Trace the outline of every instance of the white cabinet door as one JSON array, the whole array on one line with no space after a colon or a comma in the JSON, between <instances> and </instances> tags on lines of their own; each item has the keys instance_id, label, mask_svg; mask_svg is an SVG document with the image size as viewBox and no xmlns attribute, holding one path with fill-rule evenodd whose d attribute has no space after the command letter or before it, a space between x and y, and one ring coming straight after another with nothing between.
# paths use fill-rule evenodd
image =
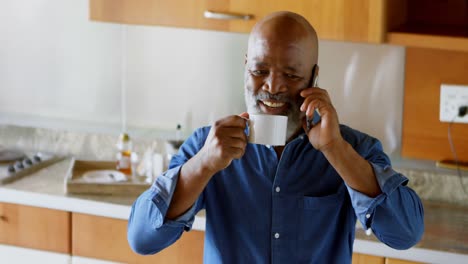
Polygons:
<instances>
[{"instance_id":1,"label":"white cabinet door","mask_svg":"<svg viewBox=\"0 0 468 264\"><path fill-rule=\"evenodd\" d=\"M16 264L44 263L53 264L69 264L71 261L71 256L66 254L57 253L25 248L6 245L0 245L0 257L1 263Z\"/></svg>"},{"instance_id":2,"label":"white cabinet door","mask_svg":"<svg viewBox=\"0 0 468 264\"><path fill-rule=\"evenodd\" d=\"M76 256L72 256L71 259L71 263L74 264L117 264L120 262L116 262L103 260L91 258L82 257Z\"/></svg>"}]
</instances>

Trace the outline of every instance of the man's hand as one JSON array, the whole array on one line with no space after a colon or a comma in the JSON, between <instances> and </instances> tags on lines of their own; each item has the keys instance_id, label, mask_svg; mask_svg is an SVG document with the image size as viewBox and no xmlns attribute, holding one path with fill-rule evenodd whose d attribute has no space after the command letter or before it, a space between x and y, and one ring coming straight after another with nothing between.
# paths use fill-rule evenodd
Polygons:
<instances>
[{"instance_id":1,"label":"man's hand","mask_svg":"<svg viewBox=\"0 0 468 264\"><path fill-rule=\"evenodd\" d=\"M240 115L235 115L226 117L215 122L211 128L211 129L203 147L200 152L203 153L203 163L208 170L215 173L229 166L233 159L241 158L244 154L247 143L247 137L244 131L246 127L246 120L249 116L247 112Z\"/></svg>"},{"instance_id":2,"label":"man's hand","mask_svg":"<svg viewBox=\"0 0 468 264\"><path fill-rule=\"evenodd\" d=\"M305 112L307 117L312 118L316 107L321 116L321 121L313 127L307 132L310 143L312 144L314 148L322 152L331 147L340 146L343 140L340 131L338 117L335 109L332 104L329 96L326 90L316 87L310 87L312 88L307 88L301 91L300 95L305 98L303 103L300 108L301 111ZM304 128L306 131L306 121L304 118L303 123Z\"/></svg>"}]
</instances>

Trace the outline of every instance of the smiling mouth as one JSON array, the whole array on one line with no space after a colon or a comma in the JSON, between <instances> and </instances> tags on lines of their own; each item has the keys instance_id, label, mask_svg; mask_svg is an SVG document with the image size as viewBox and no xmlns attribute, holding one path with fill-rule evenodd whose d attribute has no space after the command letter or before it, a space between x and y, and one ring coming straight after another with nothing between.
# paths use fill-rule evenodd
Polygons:
<instances>
[{"instance_id":1,"label":"smiling mouth","mask_svg":"<svg viewBox=\"0 0 468 264\"><path fill-rule=\"evenodd\" d=\"M260 100L259 99L258 104L262 112L266 114L280 115L284 115L288 110L289 106L289 104L285 102L269 100Z\"/></svg>"},{"instance_id":2,"label":"smiling mouth","mask_svg":"<svg viewBox=\"0 0 468 264\"><path fill-rule=\"evenodd\" d=\"M283 102L279 102L265 101L261 101L262 103L268 107L273 108L280 108L284 106L286 104Z\"/></svg>"}]
</instances>

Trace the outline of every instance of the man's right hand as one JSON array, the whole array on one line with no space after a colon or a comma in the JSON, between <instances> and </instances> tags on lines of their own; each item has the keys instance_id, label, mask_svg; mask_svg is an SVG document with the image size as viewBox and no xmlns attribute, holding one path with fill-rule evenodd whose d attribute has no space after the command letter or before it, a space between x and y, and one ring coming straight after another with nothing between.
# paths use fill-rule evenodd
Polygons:
<instances>
[{"instance_id":1,"label":"man's right hand","mask_svg":"<svg viewBox=\"0 0 468 264\"><path fill-rule=\"evenodd\" d=\"M215 173L229 166L233 159L241 158L244 154L247 143L247 135L245 134L246 122L249 117L248 113L245 112L239 115L228 116L215 122L212 126L204 145L200 151L203 155L203 161L205 168L214 173Z\"/></svg>"}]
</instances>

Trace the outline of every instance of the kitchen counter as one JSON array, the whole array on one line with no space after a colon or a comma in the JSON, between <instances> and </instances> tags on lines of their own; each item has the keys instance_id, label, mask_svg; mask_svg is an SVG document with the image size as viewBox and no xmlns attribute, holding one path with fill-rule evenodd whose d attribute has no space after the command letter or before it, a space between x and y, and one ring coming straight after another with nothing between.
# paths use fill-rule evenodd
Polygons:
<instances>
[{"instance_id":1,"label":"kitchen counter","mask_svg":"<svg viewBox=\"0 0 468 264\"><path fill-rule=\"evenodd\" d=\"M422 262L437 263L468 263L468 208L447 204L428 202L424 202L425 214L425 233L422 240L414 247L408 250L394 250L380 242L373 235L367 236L362 228L357 228L354 252ZM136 197L85 195L76 195L66 194L64 183L65 176L71 165L71 159L65 159L35 173L6 185L0 185L0 202L13 203L95 215L126 220L129 215L131 206ZM193 226L193 230L205 230L205 219L204 210L197 215Z\"/></svg>"}]
</instances>

